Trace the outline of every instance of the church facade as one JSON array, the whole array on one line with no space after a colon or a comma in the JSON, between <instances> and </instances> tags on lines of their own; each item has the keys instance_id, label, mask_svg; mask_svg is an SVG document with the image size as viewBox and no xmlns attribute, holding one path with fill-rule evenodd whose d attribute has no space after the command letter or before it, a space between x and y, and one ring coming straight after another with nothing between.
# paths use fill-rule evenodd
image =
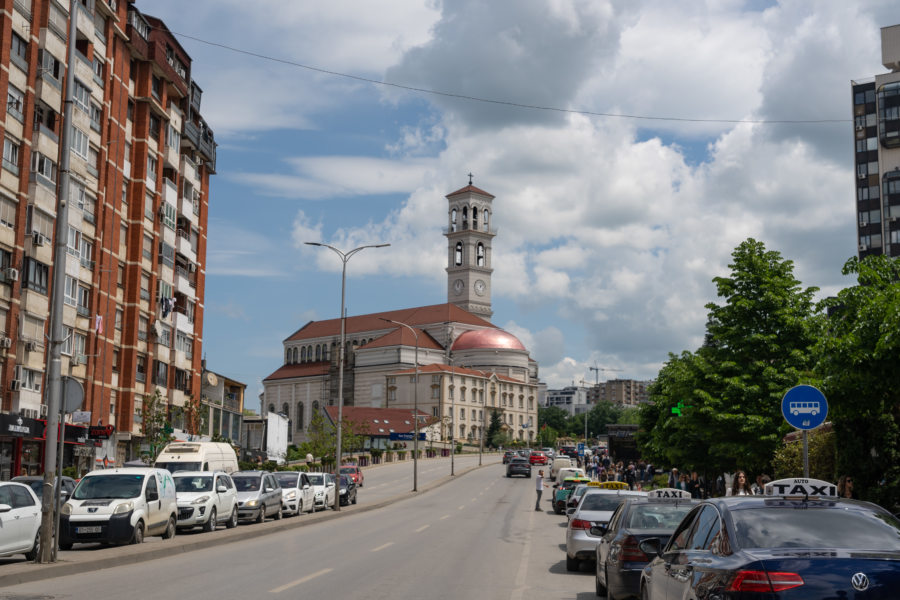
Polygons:
<instances>
[{"instance_id":1,"label":"church facade","mask_svg":"<svg viewBox=\"0 0 900 600\"><path fill-rule=\"evenodd\" d=\"M448 195L448 223L444 234L448 240L447 303L345 317L345 357L343 373L343 404L351 406L415 410L440 420L439 433L441 442L454 440L478 444L489 425L492 411L498 411L504 431L513 439L532 442L536 437L538 394L538 366L519 339L491 324L491 243L494 236L492 196L471 184ZM309 322L283 341L283 364L263 380L263 409L289 417L291 443L303 443L312 414L338 404L341 319Z\"/></svg>"}]
</instances>

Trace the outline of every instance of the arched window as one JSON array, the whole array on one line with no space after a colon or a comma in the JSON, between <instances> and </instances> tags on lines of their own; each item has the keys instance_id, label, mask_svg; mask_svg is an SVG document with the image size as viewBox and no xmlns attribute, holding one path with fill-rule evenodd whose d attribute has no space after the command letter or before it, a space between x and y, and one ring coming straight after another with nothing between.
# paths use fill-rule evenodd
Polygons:
<instances>
[{"instance_id":1,"label":"arched window","mask_svg":"<svg viewBox=\"0 0 900 600\"><path fill-rule=\"evenodd\" d=\"M485 210L482 211L483 227L485 232L489 232L489 211L485 209Z\"/></svg>"},{"instance_id":2,"label":"arched window","mask_svg":"<svg viewBox=\"0 0 900 600\"><path fill-rule=\"evenodd\" d=\"M313 411L318 411L319 409L319 403L316 399L312 404Z\"/></svg>"},{"instance_id":3,"label":"arched window","mask_svg":"<svg viewBox=\"0 0 900 600\"><path fill-rule=\"evenodd\" d=\"M315 357L316 361L320 361L321 359L321 345L316 345L315 353Z\"/></svg>"},{"instance_id":4,"label":"arched window","mask_svg":"<svg viewBox=\"0 0 900 600\"><path fill-rule=\"evenodd\" d=\"M457 231L457 209L453 208L451 211L450 231L453 232Z\"/></svg>"},{"instance_id":5,"label":"arched window","mask_svg":"<svg viewBox=\"0 0 900 600\"><path fill-rule=\"evenodd\" d=\"M329 349L327 344L323 344L322 353L322 360L324 361L328 361L329 359Z\"/></svg>"},{"instance_id":6,"label":"arched window","mask_svg":"<svg viewBox=\"0 0 900 600\"><path fill-rule=\"evenodd\" d=\"M472 209L472 229L477 231L478 229L478 210L475 206Z\"/></svg>"},{"instance_id":7,"label":"arched window","mask_svg":"<svg viewBox=\"0 0 900 600\"><path fill-rule=\"evenodd\" d=\"M274 404L269 404L268 408L268 412L272 412L273 413L275 412L275 408Z\"/></svg>"},{"instance_id":8,"label":"arched window","mask_svg":"<svg viewBox=\"0 0 900 600\"><path fill-rule=\"evenodd\" d=\"M293 350L293 363L295 363L295 364L299 362L299 349L295 347Z\"/></svg>"},{"instance_id":9,"label":"arched window","mask_svg":"<svg viewBox=\"0 0 900 600\"><path fill-rule=\"evenodd\" d=\"M485 251L484 246L480 241L477 245L476 256L476 262L477 266L481 267L485 266Z\"/></svg>"},{"instance_id":10,"label":"arched window","mask_svg":"<svg viewBox=\"0 0 900 600\"><path fill-rule=\"evenodd\" d=\"M463 207L462 212L462 229L464 230L468 229L468 209L467 207Z\"/></svg>"},{"instance_id":11,"label":"arched window","mask_svg":"<svg viewBox=\"0 0 900 600\"><path fill-rule=\"evenodd\" d=\"M301 354L300 358L301 362L305 362L306 360L306 349L305 347L301 349Z\"/></svg>"},{"instance_id":12,"label":"arched window","mask_svg":"<svg viewBox=\"0 0 900 600\"><path fill-rule=\"evenodd\" d=\"M285 364L290 364L292 354L290 349L287 349L285 353Z\"/></svg>"},{"instance_id":13,"label":"arched window","mask_svg":"<svg viewBox=\"0 0 900 600\"><path fill-rule=\"evenodd\" d=\"M454 261L456 266L459 266L463 264L463 248L461 242L457 242L455 252L455 257Z\"/></svg>"},{"instance_id":14,"label":"arched window","mask_svg":"<svg viewBox=\"0 0 900 600\"><path fill-rule=\"evenodd\" d=\"M302 402L298 402L297 407L296 424L296 428L298 431L302 431L304 427L304 406Z\"/></svg>"},{"instance_id":15,"label":"arched window","mask_svg":"<svg viewBox=\"0 0 900 600\"><path fill-rule=\"evenodd\" d=\"M290 415L289 409L289 405L285 402L282 407L282 414L286 416Z\"/></svg>"}]
</instances>

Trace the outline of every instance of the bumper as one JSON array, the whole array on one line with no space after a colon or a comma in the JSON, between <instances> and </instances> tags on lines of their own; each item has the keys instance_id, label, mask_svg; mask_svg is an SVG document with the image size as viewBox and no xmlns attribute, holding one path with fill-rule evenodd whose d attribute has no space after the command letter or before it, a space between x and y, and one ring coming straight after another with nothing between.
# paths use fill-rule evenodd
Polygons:
<instances>
[{"instance_id":1,"label":"bumper","mask_svg":"<svg viewBox=\"0 0 900 600\"><path fill-rule=\"evenodd\" d=\"M80 543L126 543L132 540L134 529L131 523L133 511L125 514L113 515L107 520L97 521L73 520L67 515L60 515L60 540L61 544Z\"/></svg>"},{"instance_id":2,"label":"bumper","mask_svg":"<svg viewBox=\"0 0 900 600\"><path fill-rule=\"evenodd\" d=\"M192 527L205 524L208 519L207 506L178 506L178 509L176 526L180 528Z\"/></svg>"},{"instance_id":3,"label":"bumper","mask_svg":"<svg viewBox=\"0 0 900 600\"><path fill-rule=\"evenodd\" d=\"M635 565L641 564L641 567L624 569L612 568L607 570L607 587L614 597L640 596L640 578L643 567L646 563L634 563Z\"/></svg>"},{"instance_id":4,"label":"bumper","mask_svg":"<svg viewBox=\"0 0 900 600\"><path fill-rule=\"evenodd\" d=\"M507 469L507 476L512 477L510 476L520 475L528 477L532 476L531 475L531 471L530 467L526 469L521 468Z\"/></svg>"},{"instance_id":5,"label":"bumper","mask_svg":"<svg viewBox=\"0 0 900 600\"><path fill-rule=\"evenodd\" d=\"M594 562L596 559L596 548L600 538L596 537L590 536L582 530L575 530L567 535L566 544L566 552L568 556L581 560Z\"/></svg>"},{"instance_id":6,"label":"bumper","mask_svg":"<svg viewBox=\"0 0 900 600\"><path fill-rule=\"evenodd\" d=\"M295 498L288 500L282 500L282 507L283 511L291 514L295 514L299 512L299 500Z\"/></svg>"},{"instance_id":7,"label":"bumper","mask_svg":"<svg viewBox=\"0 0 900 600\"><path fill-rule=\"evenodd\" d=\"M238 516L239 520L249 520L258 518L262 509L262 506L256 506L254 507L239 507L238 512Z\"/></svg>"}]
</instances>

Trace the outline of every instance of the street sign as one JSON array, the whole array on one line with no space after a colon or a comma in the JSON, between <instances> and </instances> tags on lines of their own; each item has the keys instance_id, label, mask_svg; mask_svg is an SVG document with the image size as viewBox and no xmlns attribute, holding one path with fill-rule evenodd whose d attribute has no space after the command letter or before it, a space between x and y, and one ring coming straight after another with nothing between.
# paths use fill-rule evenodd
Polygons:
<instances>
[{"instance_id":1,"label":"street sign","mask_svg":"<svg viewBox=\"0 0 900 600\"><path fill-rule=\"evenodd\" d=\"M411 432L405 433L391 432L389 439L393 441L414 441L414 434ZM419 432L419 441L426 441L426 436L425 432Z\"/></svg>"},{"instance_id":2,"label":"street sign","mask_svg":"<svg viewBox=\"0 0 900 600\"><path fill-rule=\"evenodd\" d=\"M782 402L782 413L785 419L791 426L804 431L814 429L823 424L827 416L828 408L827 401L823 393L815 387L807 385L800 385L790 389L784 396Z\"/></svg>"},{"instance_id":3,"label":"street sign","mask_svg":"<svg viewBox=\"0 0 900 600\"><path fill-rule=\"evenodd\" d=\"M577 446L577 452L579 456L583 457L585 452L585 444L583 443L578 443Z\"/></svg>"},{"instance_id":4,"label":"street sign","mask_svg":"<svg viewBox=\"0 0 900 600\"><path fill-rule=\"evenodd\" d=\"M111 425L105 426L92 426L88 428L88 439L97 440L109 440L115 431L115 427Z\"/></svg>"}]
</instances>

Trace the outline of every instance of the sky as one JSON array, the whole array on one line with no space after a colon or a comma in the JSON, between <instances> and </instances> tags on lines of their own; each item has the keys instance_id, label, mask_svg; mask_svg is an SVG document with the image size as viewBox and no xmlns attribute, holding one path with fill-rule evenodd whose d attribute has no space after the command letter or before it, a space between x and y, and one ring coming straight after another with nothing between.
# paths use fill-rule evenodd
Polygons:
<instances>
[{"instance_id":1,"label":"sky","mask_svg":"<svg viewBox=\"0 0 900 600\"><path fill-rule=\"evenodd\" d=\"M163 19L193 60L191 74L203 91L201 111L218 142L217 173L211 181L203 349L209 369L247 384L248 407L254 407L264 379L283 363L283 341L309 321L339 317L342 261L332 251L303 244L316 241L347 250L366 244L390 243L390 248L362 250L347 263L347 313L353 315L447 302L447 194L472 183L493 195L493 323L520 338L539 365L540 377L551 389L616 378L653 379L669 354L696 349L702 343L708 303L717 301L713 278L728 275L733 249L750 236L794 262L796 278L825 297L853 284L839 272L856 250L850 82L882 74L880 28L900 23L895 0L645 0L420 0L303 2L280 0L137 0L140 11Z\"/></svg>"}]
</instances>

